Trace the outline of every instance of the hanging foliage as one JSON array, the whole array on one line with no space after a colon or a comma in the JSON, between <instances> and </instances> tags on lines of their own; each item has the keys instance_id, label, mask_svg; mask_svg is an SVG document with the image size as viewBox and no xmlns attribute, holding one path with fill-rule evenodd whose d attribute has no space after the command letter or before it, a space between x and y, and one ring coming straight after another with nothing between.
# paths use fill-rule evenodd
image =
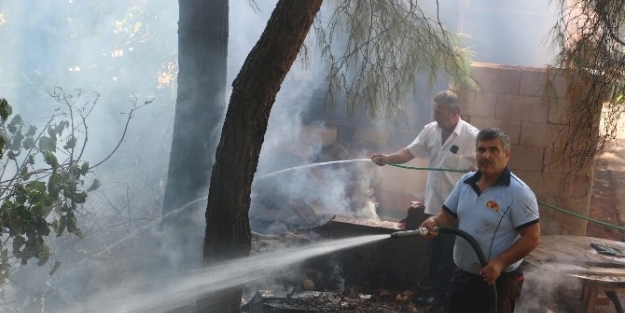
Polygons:
<instances>
[{"instance_id":1,"label":"hanging foliage","mask_svg":"<svg viewBox=\"0 0 625 313\"><path fill-rule=\"evenodd\" d=\"M571 102L568 112L568 123L561 133L564 144L564 153L575 170L581 170L587 167L597 153L603 150L607 144L616 138L618 117L624 112L625 78L625 42L623 38L623 23L625 19L625 0L606 1L584 0L556 0L559 7L558 20L552 30L553 39L552 46L556 53L555 67L549 69L554 78L560 75L570 77L566 91ZM555 95L560 98L566 95Z\"/></svg>"},{"instance_id":2,"label":"hanging foliage","mask_svg":"<svg viewBox=\"0 0 625 313\"><path fill-rule=\"evenodd\" d=\"M445 73L458 86L473 83L470 76L471 50L462 47L459 36L455 33L447 31L437 16L426 12L414 1L368 1L347 0L328 2L331 7L326 11L333 12L326 26L318 20L315 26L318 41L322 54L328 65L329 97L333 100L337 98L344 99L348 112L364 111L372 117L383 116L393 119L401 115L402 103L407 96L415 92L417 73L428 76L431 88L437 76Z\"/></svg>"}]
</instances>

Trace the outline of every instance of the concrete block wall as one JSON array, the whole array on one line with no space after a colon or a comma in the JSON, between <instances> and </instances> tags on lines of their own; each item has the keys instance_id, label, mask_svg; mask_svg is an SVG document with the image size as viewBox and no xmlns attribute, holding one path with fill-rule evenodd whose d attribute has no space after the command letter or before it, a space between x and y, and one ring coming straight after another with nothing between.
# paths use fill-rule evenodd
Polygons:
<instances>
[{"instance_id":1,"label":"concrete block wall","mask_svg":"<svg viewBox=\"0 0 625 313\"><path fill-rule=\"evenodd\" d=\"M462 105L462 117L478 128L497 127L505 131L511 138L511 155L509 165L512 171L528 184L535 193L539 201L548 205L540 205L541 221L541 230L544 235L560 234L575 235L585 235L587 221L558 211L553 206L582 215L587 216L590 203L594 170L594 162L590 162L590 166L580 171L575 171L563 149L566 136L567 111L572 99L575 95L567 91L568 79L562 76L555 76L543 68L512 67L495 64L473 64L472 74L478 83L478 87L456 90Z\"/></svg>"}]
</instances>

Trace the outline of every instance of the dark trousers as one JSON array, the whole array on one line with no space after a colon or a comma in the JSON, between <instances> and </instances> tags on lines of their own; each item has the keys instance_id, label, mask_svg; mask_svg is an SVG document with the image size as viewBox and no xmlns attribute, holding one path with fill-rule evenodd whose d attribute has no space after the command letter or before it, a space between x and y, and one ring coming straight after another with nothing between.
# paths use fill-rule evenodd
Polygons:
<instances>
[{"instance_id":1,"label":"dark trousers","mask_svg":"<svg viewBox=\"0 0 625 313\"><path fill-rule=\"evenodd\" d=\"M441 233L429 241L428 240L429 262L429 271L428 271L430 283L432 287L432 293L438 296L442 296L446 297L450 280L456 268L453 258L453 249L456 236L453 234Z\"/></svg>"},{"instance_id":2,"label":"dark trousers","mask_svg":"<svg viewBox=\"0 0 625 313\"><path fill-rule=\"evenodd\" d=\"M489 313L492 306L492 287L486 284L481 276L457 269L454 273L450 281L448 298L447 313ZM519 270L508 273L502 273L496 281L497 297L497 313L510 313L514 312L516 301L520 295L524 279L523 271Z\"/></svg>"}]
</instances>

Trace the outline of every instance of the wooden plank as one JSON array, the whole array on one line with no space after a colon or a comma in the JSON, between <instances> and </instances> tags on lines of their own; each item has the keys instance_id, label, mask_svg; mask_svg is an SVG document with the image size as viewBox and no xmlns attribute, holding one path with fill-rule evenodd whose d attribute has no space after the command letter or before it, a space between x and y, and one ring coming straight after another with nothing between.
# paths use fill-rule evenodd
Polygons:
<instances>
[{"instance_id":1,"label":"wooden plank","mask_svg":"<svg viewBox=\"0 0 625 313\"><path fill-rule=\"evenodd\" d=\"M625 243L621 242L591 237L559 235L552 236L543 236L540 245L529 255L525 259L528 263L549 271L561 273L585 279L592 280L604 281L608 283L625 283L625 256L616 256L600 254L593 248L591 247L591 243L599 243L621 251L625 251Z\"/></svg>"}]
</instances>

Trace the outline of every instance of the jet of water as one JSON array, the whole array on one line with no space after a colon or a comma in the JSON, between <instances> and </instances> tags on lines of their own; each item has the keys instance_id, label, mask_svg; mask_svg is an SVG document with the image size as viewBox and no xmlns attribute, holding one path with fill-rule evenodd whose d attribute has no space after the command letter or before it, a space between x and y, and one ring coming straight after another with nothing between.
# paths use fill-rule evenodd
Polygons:
<instances>
[{"instance_id":1,"label":"jet of water","mask_svg":"<svg viewBox=\"0 0 625 313\"><path fill-rule=\"evenodd\" d=\"M237 286L271 275L289 266L303 261L307 259L345 249L359 246L390 238L389 234L381 234L326 241L300 247L295 247L238 259L207 267L185 277L169 282L150 291L141 293L134 293L130 284L126 284L127 288L118 290L105 297L90 299L85 304L67 311L72 313L85 312L101 313L99 312L145 312L157 310L162 311L167 308L172 308L177 305L193 303L199 295Z\"/></svg>"},{"instance_id":2,"label":"jet of water","mask_svg":"<svg viewBox=\"0 0 625 313\"><path fill-rule=\"evenodd\" d=\"M157 224L166 217L179 213L196 204L202 201L206 201L208 197L203 197L193 200L179 208L168 213L143 226L136 229L130 234L111 245L103 251L100 251L91 257L93 258L97 257L124 242L128 240L147 229ZM322 166L334 164L339 164L361 162L371 162L371 159L355 159L351 160L342 160L323 162L294 167L281 170L259 177L254 179L255 182L291 171ZM79 264L87 260L87 258L82 260Z\"/></svg>"},{"instance_id":3,"label":"jet of water","mask_svg":"<svg viewBox=\"0 0 625 313\"><path fill-rule=\"evenodd\" d=\"M112 249L130 239L131 239L140 233L158 224L165 218L171 215L177 214L196 204L207 200L206 196L191 201L178 209L172 211L156 219L151 222L133 230L131 233L104 249L79 261L78 264L64 274L68 274L79 268L83 264L88 261L96 258L105 253L107 253ZM361 162L371 162L371 159L355 159L351 160L340 160L316 163L300 166L285 169L274 172L254 179L254 182L276 176L291 171L322 166L336 164L341 164Z\"/></svg>"},{"instance_id":4,"label":"jet of water","mask_svg":"<svg viewBox=\"0 0 625 313\"><path fill-rule=\"evenodd\" d=\"M340 160L323 162L315 163L299 166L289 168L281 170L255 178L254 182L260 181L277 175L296 170L311 168L328 165L337 164L353 163L362 162L373 162L369 159L353 159L351 160Z\"/></svg>"}]
</instances>

